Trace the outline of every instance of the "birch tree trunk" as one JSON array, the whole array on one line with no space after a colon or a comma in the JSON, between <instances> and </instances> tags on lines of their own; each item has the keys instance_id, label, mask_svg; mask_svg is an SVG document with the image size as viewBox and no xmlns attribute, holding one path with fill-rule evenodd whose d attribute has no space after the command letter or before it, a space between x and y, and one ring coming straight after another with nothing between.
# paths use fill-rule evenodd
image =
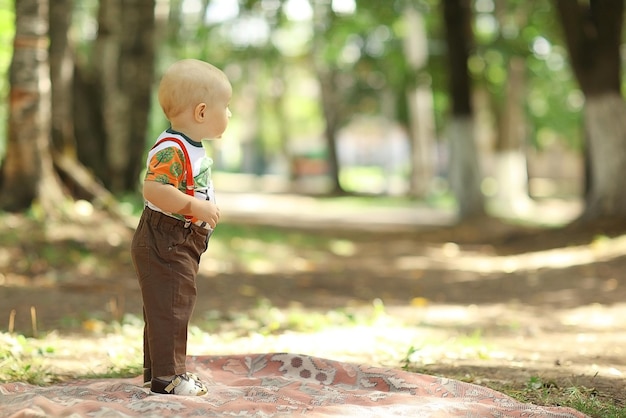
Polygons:
<instances>
[{"instance_id":1,"label":"birch tree trunk","mask_svg":"<svg viewBox=\"0 0 626 418\"><path fill-rule=\"evenodd\" d=\"M587 96L584 111L584 118L589 140L589 149L591 184L590 192L587 200L583 219L601 219L605 217L626 218L626 194L623 183L621 180L626 172L626 104L619 93L606 93Z\"/></svg>"},{"instance_id":2,"label":"birch tree trunk","mask_svg":"<svg viewBox=\"0 0 626 418\"><path fill-rule=\"evenodd\" d=\"M460 220L484 216L484 197L481 190L482 175L481 175L474 135L474 117L471 102L471 92L468 62L472 32L470 23L471 13L469 0L447 0L442 2L448 50L450 77L450 96L452 100L452 112L447 129L447 138L449 142L449 177L451 189L457 201L458 209L458 215Z\"/></svg>"},{"instance_id":3,"label":"birch tree trunk","mask_svg":"<svg viewBox=\"0 0 626 418\"><path fill-rule=\"evenodd\" d=\"M525 64L523 57L516 56L509 59L505 100L500 116L498 135L498 140L496 145L494 167L494 176L497 183L497 192L495 196L495 207L505 214L524 214L530 209L531 203L528 188L528 177L527 162L524 144L526 133L526 121L524 116Z\"/></svg>"},{"instance_id":4,"label":"birch tree trunk","mask_svg":"<svg viewBox=\"0 0 626 418\"><path fill-rule=\"evenodd\" d=\"M481 183L480 168L477 157L477 148L475 142L475 122L472 116L453 115L447 123L446 136L449 142L449 178L451 189L458 202L458 219L462 220L484 216L484 199L481 189Z\"/></svg>"},{"instance_id":5,"label":"birch tree trunk","mask_svg":"<svg viewBox=\"0 0 626 418\"><path fill-rule=\"evenodd\" d=\"M43 210L44 216L53 217L60 214L61 204L64 198L58 178L54 172L50 150L50 78L48 58L48 0L21 0L16 2L14 52L9 72L10 84L9 113L9 130L6 155L2 169L2 185L0 189L0 205L4 210L17 211L28 209L34 203L38 202Z\"/></svg>"}]
</instances>

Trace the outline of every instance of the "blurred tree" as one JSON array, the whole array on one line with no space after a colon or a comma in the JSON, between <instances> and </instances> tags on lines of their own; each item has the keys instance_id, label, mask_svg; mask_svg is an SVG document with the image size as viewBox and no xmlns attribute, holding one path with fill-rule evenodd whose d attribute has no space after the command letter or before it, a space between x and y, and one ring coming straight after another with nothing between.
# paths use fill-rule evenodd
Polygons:
<instances>
[{"instance_id":1,"label":"blurred tree","mask_svg":"<svg viewBox=\"0 0 626 418\"><path fill-rule=\"evenodd\" d=\"M496 144L495 148L494 175L497 185L496 198L499 202L501 208L506 208L510 214L521 214L526 213L530 202L529 195L526 150L527 122L524 108L526 88L526 75L524 58L520 56L511 56L507 64L507 76L505 94L506 99L497 112L498 118Z\"/></svg>"},{"instance_id":2,"label":"blurred tree","mask_svg":"<svg viewBox=\"0 0 626 418\"><path fill-rule=\"evenodd\" d=\"M344 192L339 180L339 164L337 156L337 134L342 122L345 122L345 108L342 104L341 95L342 89L339 83L340 76L336 61L336 52L332 50L337 46L329 41L330 35L337 25L336 15L332 8L332 2L328 0L313 1L314 35L312 53L313 67L319 80L321 105L325 124L324 134L327 150L327 159L331 184L330 193L335 194L340 194Z\"/></svg>"},{"instance_id":3,"label":"blurred tree","mask_svg":"<svg viewBox=\"0 0 626 418\"><path fill-rule=\"evenodd\" d=\"M60 152L76 157L76 146L74 134L73 111L73 94L74 58L69 35L73 13L73 0L55 0L50 3L49 18L49 31L50 43L49 50L52 110L51 115L51 132L54 149Z\"/></svg>"},{"instance_id":4,"label":"blurred tree","mask_svg":"<svg viewBox=\"0 0 626 418\"><path fill-rule=\"evenodd\" d=\"M608 217L626 218L626 195L620 182L616 181L626 170L626 104L621 94L621 62L620 51L622 36L624 0L591 0L587 2L578 2L567 0L556 0L557 11L561 21L573 71L585 96L584 117L588 141L587 146L589 158L589 191L581 220L598 220Z\"/></svg>"},{"instance_id":5,"label":"blurred tree","mask_svg":"<svg viewBox=\"0 0 626 418\"><path fill-rule=\"evenodd\" d=\"M339 129L358 118L362 120L374 118L387 125L381 128L383 135L392 135L388 128L398 124L406 127L411 143L411 162L406 169L409 178L411 195L424 198L429 192L433 176L433 162L435 131L433 104L432 78L429 72L429 53L425 17L430 9L428 2L396 0L384 4L373 0L364 0L354 4L354 10L347 6L343 10L337 2L313 3L318 8L325 4L327 18L318 20L315 32L318 44L314 44L313 53L317 60L318 78L326 81L322 85L322 102L325 93L327 109L331 110L332 122ZM389 137L382 137L375 146L390 147ZM380 154L392 154L387 150L381 149ZM335 109L328 107L334 103Z\"/></svg>"},{"instance_id":6,"label":"blurred tree","mask_svg":"<svg viewBox=\"0 0 626 418\"><path fill-rule=\"evenodd\" d=\"M109 0L99 2L97 37L86 60L80 61L76 73L78 88L76 95L76 133L79 159L93 171L113 193L135 191L139 175L143 166L142 161L145 150L154 74L155 38L155 0Z\"/></svg>"},{"instance_id":7,"label":"blurred tree","mask_svg":"<svg viewBox=\"0 0 626 418\"><path fill-rule=\"evenodd\" d=\"M38 202L47 218L62 215L63 201L70 196L65 194L54 166L61 172L67 185L78 186L79 193L87 192L115 215L119 215L113 199L107 190L98 184L88 170L76 161L76 155L83 156L88 163L105 162L91 166L112 190L135 190L145 148L145 137L152 85L153 45L154 0L136 0L126 8L121 26L126 29L118 35L120 50L108 49L107 64L115 63L115 70L121 73L119 84L123 84L123 93L116 97L118 107L107 102L109 112L125 109L124 114L112 116L120 118L109 131L133 133L123 137L128 141L123 144L103 138L105 120L104 115L101 92L113 88L94 75L80 66L69 36L73 9L73 0L60 0L51 5L46 1L26 0L15 3L16 25L13 56L10 71L10 112L7 151L2 167L2 208L8 210L23 210ZM124 157L108 157L104 150L111 152L112 146ZM105 13L116 5L106 2ZM103 33L108 31L104 24L100 26ZM120 161L126 162L122 168ZM105 167L100 171L94 169Z\"/></svg>"},{"instance_id":8,"label":"blurred tree","mask_svg":"<svg viewBox=\"0 0 626 418\"><path fill-rule=\"evenodd\" d=\"M169 37L160 49L160 56L168 60L178 57L192 56L207 60L225 70L230 79L235 91L231 108L235 116L228 132L226 141L211 142L217 167L226 170L257 174L264 174L274 167L272 162L288 169L290 179L295 180L295 169L294 156L290 145L293 123L293 108L284 104L290 87L297 91L296 86L301 79L292 77L285 69L290 66L297 72L301 70L306 49L296 46L296 51L288 49L298 43L302 32L307 32L308 22L293 22L286 18L284 1L266 1L256 0L233 2L213 2L206 0L195 4L192 12L178 0L170 2L169 25ZM286 44L284 51L279 48Z\"/></svg>"},{"instance_id":9,"label":"blurred tree","mask_svg":"<svg viewBox=\"0 0 626 418\"><path fill-rule=\"evenodd\" d=\"M495 203L499 210L512 214L522 214L527 212L530 204L526 152L527 148L528 122L526 117L527 75L526 64L530 50L524 37L515 36L521 29L530 26L529 18L533 11L534 2L494 2L491 14L497 29L493 41L488 43L482 52L487 55L497 55L501 61L499 66L502 77L494 75L482 81L486 84L502 83L496 88L488 88L492 111L495 117L496 130L493 174L496 184Z\"/></svg>"},{"instance_id":10,"label":"blurred tree","mask_svg":"<svg viewBox=\"0 0 626 418\"><path fill-rule=\"evenodd\" d=\"M408 122L411 141L411 163L410 194L415 197L426 198L432 185L435 165L432 160L435 146L435 129L433 97L431 78L426 72L429 56L427 36L424 17L410 1L405 7L404 14L406 33L404 41L406 61L412 74L407 74L407 78L414 79L413 85L406 86L407 90Z\"/></svg>"},{"instance_id":11,"label":"blurred tree","mask_svg":"<svg viewBox=\"0 0 626 418\"><path fill-rule=\"evenodd\" d=\"M484 199L481 189L482 178L478 160L474 135L474 120L471 98L471 85L468 64L472 40L471 15L471 6L469 0L447 0L442 3L445 24L449 63L448 70L450 81L449 93L451 98L451 116L448 122L447 135L450 151L449 174L451 188L458 204L458 215L461 220L485 215Z\"/></svg>"},{"instance_id":12,"label":"blurred tree","mask_svg":"<svg viewBox=\"0 0 626 418\"><path fill-rule=\"evenodd\" d=\"M10 83L9 131L6 157L2 166L2 184L0 190L0 207L5 210L20 211L30 208L37 201L47 217L59 215L64 197L58 178L54 170L50 150L51 146L50 135L50 76L48 60L48 0L19 0L15 6L15 26L14 51L9 73Z\"/></svg>"}]
</instances>

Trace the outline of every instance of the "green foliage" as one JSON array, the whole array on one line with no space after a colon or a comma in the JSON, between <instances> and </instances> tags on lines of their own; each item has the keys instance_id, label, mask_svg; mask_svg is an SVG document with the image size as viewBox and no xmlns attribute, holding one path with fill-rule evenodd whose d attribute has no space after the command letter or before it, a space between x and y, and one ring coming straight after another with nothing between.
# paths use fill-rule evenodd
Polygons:
<instances>
[{"instance_id":1,"label":"green foliage","mask_svg":"<svg viewBox=\"0 0 626 418\"><path fill-rule=\"evenodd\" d=\"M493 2L489 0L480 2L482 6L475 9L476 19L475 27L477 42L476 53L470 60L470 67L477 86L486 88L491 98L493 111L498 119L498 109L502 108L506 98L507 66L512 57L521 57L525 60L526 91L525 95L527 124L529 128L528 141L531 145L541 148L549 145L556 141L564 143L575 149L579 148L582 141L580 130L582 101L577 85L567 61L567 55L561 34L555 24L556 15L551 2L529 2L518 0L502 3L497 14Z\"/></svg>"},{"instance_id":2,"label":"green foliage","mask_svg":"<svg viewBox=\"0 0 626 418\"><path fill-rule=\"evenodd\" d=\"M406 371L410 371L411 362L412 364L411 358L419 349L412 345L411 345L408 350L405 356L405 357L400 360L401 368Z\"/></svg>"},{"instance_id":3,"label":"green foliage","mask_svg":"<svg viewBox=\"0 0 626 418\"><path fill-rule=\"evenodd\" d=\"M25 382L38 385L47 384L58 379L42 366L42 360L46 355L53 354L55 350L53 347L39 347L33 344L31 339L27 338L22 335L13 335L4 333L0 333L0 382L9 382L16 381Z\"/></svg>"}]
</instances>

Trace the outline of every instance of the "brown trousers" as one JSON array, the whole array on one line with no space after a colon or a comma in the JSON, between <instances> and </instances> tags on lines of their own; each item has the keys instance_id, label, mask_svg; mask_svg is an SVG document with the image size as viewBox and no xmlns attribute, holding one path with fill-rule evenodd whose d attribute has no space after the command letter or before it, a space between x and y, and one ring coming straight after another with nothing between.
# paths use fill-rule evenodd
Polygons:
<instances>
[{"instance_id":1,"label":"brown trousers","mask_svg":"<svg viewBox=\"0 0 626 418\"><path fill-rule=\"evenodd\" d=\"M142 294L144 321L144 368L151 369L153 377L186 373L186 361L188 327L196 301L196 278L199 267L200 257L206 250L211 231L193 224L186 227L184 222L145 207L131 244L131 254Z\"/></svg>"}]
</instances>

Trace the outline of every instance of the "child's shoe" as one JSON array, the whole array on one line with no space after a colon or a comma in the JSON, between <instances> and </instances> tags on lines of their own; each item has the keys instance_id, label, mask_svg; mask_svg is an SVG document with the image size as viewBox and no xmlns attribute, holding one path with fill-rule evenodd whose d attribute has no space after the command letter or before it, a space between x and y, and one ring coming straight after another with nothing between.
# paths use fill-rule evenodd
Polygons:
<instances>
[{"instance_id":1,"label":"child's shoe","mask_svg":"<svg viewBox=\"0 0 626 418\"><path fill-rule=\"evenodd\" d=\"M152 378L151 369L144 369L144 379L143 388L151 388L151 382ZM203 384L202 379L193 373L189 372L186 372L186 375L191 379Z\"/></svg>"},{"instance_id":2,"label":"child's shoe","mask_svg":"<svg viewBox=\"0 0 626 418\"><path fill-rule=\"evenodd\" d=\"M208 389L204 384L198 380L191 378L189 374L183 374L181 375L177 375L170 381L161 380L161 379L153 377L151 381L151 387L150 394L168 394L188 396L202 396L208 393Z\"/></svg>"}]
</instances>

